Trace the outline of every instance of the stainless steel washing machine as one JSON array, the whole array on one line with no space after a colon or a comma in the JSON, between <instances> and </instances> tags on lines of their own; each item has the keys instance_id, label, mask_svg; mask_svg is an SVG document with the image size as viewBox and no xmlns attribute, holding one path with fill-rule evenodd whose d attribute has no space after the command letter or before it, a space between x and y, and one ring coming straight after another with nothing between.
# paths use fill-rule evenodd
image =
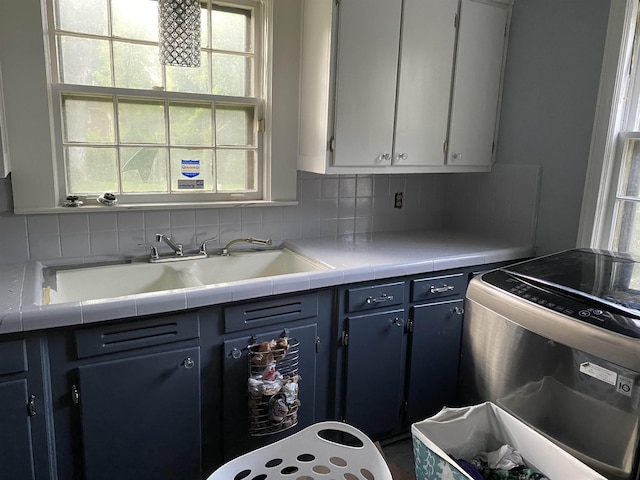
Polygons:
<instances>
[{"instance_id":1,"label":"stainless steel washing machine","mask_svg":"<svg viewBox=\"0 0 640 480\"><path fill-rule=\"evenodd\" d=\"M459 380L459 399L461 404L472 404L488 400L502 407L611 480L640 480L639 463L640 373L640 259L599 250L575 249L519 263L477 276L469 284L466 301Z\"/></svg>"}]
</instances>

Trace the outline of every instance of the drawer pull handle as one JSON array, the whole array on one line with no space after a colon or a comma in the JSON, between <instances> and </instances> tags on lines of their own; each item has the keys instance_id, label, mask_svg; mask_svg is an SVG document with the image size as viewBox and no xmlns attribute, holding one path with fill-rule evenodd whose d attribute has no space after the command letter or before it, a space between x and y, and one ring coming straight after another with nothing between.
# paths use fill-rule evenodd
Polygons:
<instances>
[{"instance_id":1,"label":"drawer pull handle","mask_svg":"<svg viewBox=\"0 0 640 480\"><path fill-rule=\"evenodd\" d=\"M186 357L182 362L180 366L186 369L190 369L194 367L196 365L195 364L194 360L189 357Z\"/></svg>"},{"instance_id":2,"label":"drawer pull handle","mask_svg":"<svg viewBox=\"0 0 640 480\"><path fill-rule=\"evenodd\" d=\"M374 305L380 303L391 301L394 299L393 295L388 295L383 293L380 297L376 298L369 296L366 300L366 304L370 305Z\"/></svg>"},{"instance_id":3,"label":"drawer pull handle","mask_svg":"<svg viewBox=\"0 0 640 480\"><path fill-rule=\"evenodd\" d=\"M435 294L445 293L454 290L455 287L452 285L447 285L445 284L444 286L438 287L431 285L430 289L430 293Z\"/></svg>"}]
</instances>

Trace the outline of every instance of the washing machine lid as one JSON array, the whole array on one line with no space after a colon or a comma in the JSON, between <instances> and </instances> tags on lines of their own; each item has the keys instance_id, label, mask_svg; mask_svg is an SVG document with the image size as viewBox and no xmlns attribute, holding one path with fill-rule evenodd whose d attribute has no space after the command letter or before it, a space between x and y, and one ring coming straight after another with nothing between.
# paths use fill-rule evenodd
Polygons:
<instances>
[{"instance_id":1,"label":"washing machine lid","mask_svg":"<svg viewBox=\"0 0 640 480\"><path fill-rule=\"evenodd\" d=\"M508 272L519 277L527 279L579 297L605 303L631 315L640 317L640 259L603 250L585 249L574 249L526 261L503 269Z\"/></svg>"},{"instance_id":2,"label":"washing machine lid","mask_svg":"<svg viewBox=\"0 0 640 480\"><path fill-rule=\"evenodd\" d=\"M530 260L489 272L482 275L482 281L512 294L524 301L535 303L542 307L593 325L630 337L640 339L640 259L605 251L588 249L574 249Z\"/></svg>"}]
</instances>

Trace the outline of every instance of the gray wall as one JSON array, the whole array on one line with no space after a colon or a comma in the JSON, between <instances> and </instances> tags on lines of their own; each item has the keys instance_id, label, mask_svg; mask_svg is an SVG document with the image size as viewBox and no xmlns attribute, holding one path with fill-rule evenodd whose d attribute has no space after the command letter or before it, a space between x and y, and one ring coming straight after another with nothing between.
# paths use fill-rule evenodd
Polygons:
<instances>
[{"instance_id":1,"label":"gray wall","mask_svg":"<svg viewBox=\"0 0 640 480\"><path fill-rule=\"evenodd\" d=\"M542 254L574 247L576 243L581 204L597 98L610 2L606 0L516 0L513 11L506 66L497 156L498 162L514 164L539 164L543 167L536 239L537 253Z\"/></svg>"}]
</instances>

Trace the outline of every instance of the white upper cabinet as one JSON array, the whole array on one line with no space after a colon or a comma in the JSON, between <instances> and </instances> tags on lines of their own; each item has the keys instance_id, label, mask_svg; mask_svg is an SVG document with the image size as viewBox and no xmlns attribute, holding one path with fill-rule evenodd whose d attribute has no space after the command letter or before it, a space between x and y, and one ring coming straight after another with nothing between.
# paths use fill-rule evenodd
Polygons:
<instances>
[{"instance_id":1,"label":"white upper cabinet","mask_svg":"<svg viewBox=\"0 0 640 480\"><path fill-rule=\"evenodd\" d=\"M488 171L492 164L511 0L303 0L302 47L298 157L298 169L320 173L430 173Z\"/></svg>"},{"instance_id":2,"label":"white upper cabinet","mask_svg":"<svg viewBox=\"0 0 640 480\"><path fill-rule=\"evenodd\" d=\"M398 76L399 82L397 101L394 154L393 165L432 166L442 165L444 160L444 147L447 134L447 121L449 110L449 94L451 87L453 62L455 49L455 20L459 2L448 0L405 0L400 63Z\"/></svg>"},{"instance_id":3,"label":"white upper cabinet","mask_svg":"<svg viewBox=\"0 0 640 480\"><path fill-rule=\"evenodd\" d=\"M348 0L341 2L339 7L335 110L335 122L334 131L335 145L334 166L384 166L391 165L396 97L402 0L383 0L372 5L371 0Z\"/></svg>"},{"instance_id":4,"label":"white upper cabinet","mask_svg":"<svg viewBox=\"0 0 640 480\"><path fill-rule=\"evenodd\" d=\"M470 166L489 166L492 162L495 145L500 99L503 62L507 31L507 24L510 14L510 5L485 3L473 0L462 0L457 51L457 58L452 97L452 105L447 163L451 165Z\"/></svg>"}]
</instances>

